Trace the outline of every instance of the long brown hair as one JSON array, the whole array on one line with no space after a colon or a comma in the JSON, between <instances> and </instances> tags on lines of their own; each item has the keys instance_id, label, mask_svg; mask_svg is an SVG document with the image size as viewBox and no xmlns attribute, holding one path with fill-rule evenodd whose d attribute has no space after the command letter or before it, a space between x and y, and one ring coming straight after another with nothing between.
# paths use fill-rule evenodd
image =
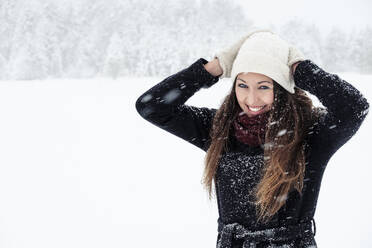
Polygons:
<instances>
[{"instance_id":1,"label":"long brown hair","mask_svg":"<svg viewBox=\"0 0 372 248\"><path fill-rule=\"evenodd\" d=\"M307 133L316 112L311 111L314 107L311 99L306 95L305 91L295 87L295 93L291 94L280 85L274 81L274 99L268 121L268 126L265 133L264 150L264 164L261 179L254 191L258 221L266 222L284 205L288 195L294 188L302 195L303 182L305 169L304 138ZM229 151L228 142L233 122L241 110L236 98L235 89L236 77L235 79L230 94L226 96L223 102L214 117L212 127L210 133L211 142L205 157L205 166L203 178L203 183L209 194L209 199L211 199L212 191L212 180L215 184L215 174L223 151Z\"/></svg>"}]
</instances>

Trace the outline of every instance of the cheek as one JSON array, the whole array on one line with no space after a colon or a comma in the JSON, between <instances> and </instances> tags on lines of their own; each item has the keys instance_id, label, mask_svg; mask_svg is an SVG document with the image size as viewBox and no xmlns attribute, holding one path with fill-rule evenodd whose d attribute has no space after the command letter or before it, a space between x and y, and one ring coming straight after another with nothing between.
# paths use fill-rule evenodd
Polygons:
<instances>
[{"instance_id":1,"label":"cheek","mask_svg":"<svg viewBox=\"0 0 372 248\"><path fill-rule=\"evenodd\" d=\"M242 97L243 99L244 97L241 91L239 91L236 87L235 91L235 95L238 102L242 101Z\"/></svg>"},{"instance_id":2,"label":"cheek","mask_svg":"<svg viewBox=\"0 0 372 248\"><path fill-rule=\"evenodd\" d=\"M274 100L274 95L272 91L271 93L266 95L266 99L265 100L268 104L272 104Z\"/></svg>"},{"instance_id":3,"label":"cheek","mask_svg":"<svg viewBox=\"0 0 372 248\"><path fill-rule=\"evenodd\" d=\"M272 104L274 100L274 92L273 90L269 90L263 93L265 94L262 94L262 98L265 102L267 104Z\"/></svg>"}]
</instances>

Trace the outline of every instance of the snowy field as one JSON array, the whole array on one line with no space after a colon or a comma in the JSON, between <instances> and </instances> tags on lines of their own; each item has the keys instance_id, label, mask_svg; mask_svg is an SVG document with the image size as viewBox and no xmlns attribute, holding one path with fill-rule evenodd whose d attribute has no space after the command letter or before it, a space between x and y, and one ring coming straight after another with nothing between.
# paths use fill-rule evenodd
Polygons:
<instances>
[{"instance_id":1,"label":"snowy field","mask_svg":"<svg viewBox=\"0 0 372 248\"><path fill-rule=\"evenodd\" d=\"M217 235L217 206L213 199L210 203L201 184L204 155L203 151L144 120L135 110L135 102L140 95L164 78L122 78L118 79L19 81L0 82L0 248L73 248L90 247L127 248L160 247L164 248L215 247ZM372 201L370 197L372 185L372 165L368 157L371 153L372 126L370 113L357 134L332 157L324 174L315 217L316 225L316 240L320 248L338 247L342 248L357 247L372 248ZM209 89L202 89L186 102L191 105L217 108L230 88L230 81L223 79ZM340 72L341 77L359 89L372 105L372 75L358 75Z\"/></svg>"}]
</instances>

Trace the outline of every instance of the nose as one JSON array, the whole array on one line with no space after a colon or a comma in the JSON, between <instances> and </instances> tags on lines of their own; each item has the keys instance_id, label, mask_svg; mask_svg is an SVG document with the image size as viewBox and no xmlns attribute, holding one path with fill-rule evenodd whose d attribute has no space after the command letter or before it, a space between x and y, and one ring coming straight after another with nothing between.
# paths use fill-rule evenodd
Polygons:
<instances>
[{"instance_id":1,"label":"nose","mask_svg":"<svg viewBox=\"0 0 372 248\"><path fill-rule=\"evenodd\" d=\"M254 91L249 91L246 96L245 103L250 106L253 107L261 106L262 104L260 102L259 95Z\"/></svg>"}]
</instances>

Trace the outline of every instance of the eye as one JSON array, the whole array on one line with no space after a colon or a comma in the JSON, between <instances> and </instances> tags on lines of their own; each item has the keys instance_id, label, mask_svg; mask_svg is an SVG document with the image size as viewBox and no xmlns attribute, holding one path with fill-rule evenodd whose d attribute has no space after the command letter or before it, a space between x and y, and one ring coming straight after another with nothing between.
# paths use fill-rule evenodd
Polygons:
<instances>
[{"instance_id":1,"label":"eye","mask_svg":"<svg viewBox=\"0 0 372 248\"><path fill-rule=\"evenodd\" d=\"M240 83L242 84L238 84L239 87L243 88L247 88L247 85ZM259 89L270 89L270 87L266 86L260 86Z\"/></svg>"},{"instance_id":2,"label":"eye","mask_svg":"<svg viewBox=\"0 0 372 248\"><path fill-rule=\"evenodd\" d=\"M266 86L261 86L258 88L266 87L264 88L262 89L270 89L270 87Z\"/></svg>"}]
</instances>

